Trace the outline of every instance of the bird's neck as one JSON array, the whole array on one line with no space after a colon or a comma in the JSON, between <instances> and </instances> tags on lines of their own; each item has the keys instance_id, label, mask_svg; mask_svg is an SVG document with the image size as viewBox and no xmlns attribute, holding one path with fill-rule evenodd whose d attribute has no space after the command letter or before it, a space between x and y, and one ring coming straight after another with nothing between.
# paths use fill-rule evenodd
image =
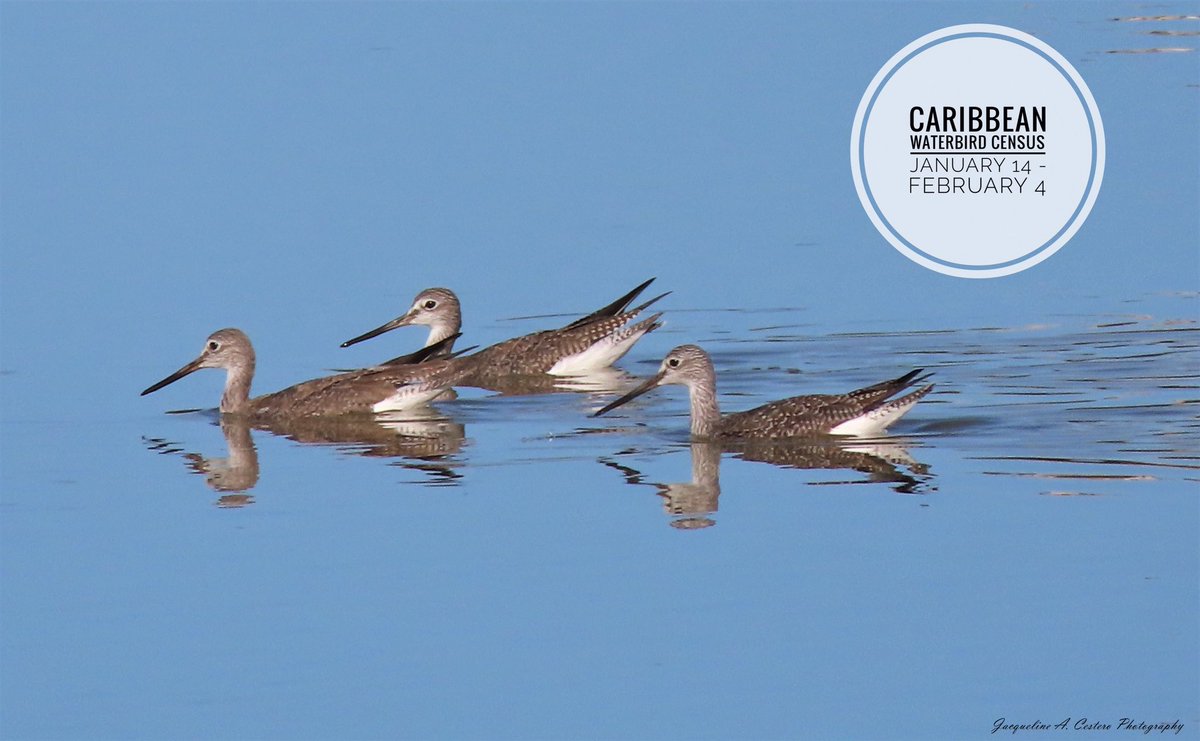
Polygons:
<instances>
[{"instance_id":1,"label":"bird's neck","mask_svg":"<svg viewBox=\"0 0 1200 741\"><path fill-rule=\"evenodd\" d=\"M710 438L714 437L718 429L721 417L716 395L715 382L715 374L711 371L689 385L689 391L691 411L691 433L694 438Z\"/></svg>"},{"instance_id":2,"label":"bird's neck","mask_svg":"<svg viewBox=\"0 0 1200 741\"><path fill-rule=\"evenodd\" d=\"M425 345L427 347L442 341L459 331L461 327L461 320L456 317L444 321L440 321L430 325L430 330Z\"/></svg>"},{"instance_id":3,"label":"bird's neck","mask_svg":"<svg viewBox=\"0 0 1200 741\"><path fill-rule=\"evenodd\" d=\"M236 414L246 411L249 407L250 390L255 367L254 360L228 367L225 386L220 405L220 413Z\"/></svg>"}]
</instances>

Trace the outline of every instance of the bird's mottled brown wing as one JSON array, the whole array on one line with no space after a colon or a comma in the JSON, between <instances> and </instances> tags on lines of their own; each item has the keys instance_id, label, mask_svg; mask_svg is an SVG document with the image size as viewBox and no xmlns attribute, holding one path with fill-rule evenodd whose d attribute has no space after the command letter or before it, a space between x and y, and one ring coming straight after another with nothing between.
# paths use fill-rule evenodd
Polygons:
<instances>
[{"instance_id":1,"label":"bird's mottled brown wing","mask_svg":"<svg viewBox=\"0 0 1200 741\"><path fill-rule=\"evenodd\" d=\"M457 360L429 360L416 365L384 366L368 368L311 380L252 400L254 414L261 416L289 416L296 417L346 413L371 412L374 405L392 395L398 388L410 384L420 384L445 388L453 385L466 369Z\"/></svg>"},{"instance_id":2,"label":"bird's mottled brown wing","mask_svg":"<svg viewBox=\"0 0 1200 741\"><path fill-rule=\"evenodd\" d=\"M853 398L850 394L836 395L815 395L799 396L769 403L743 412L733 413L722 418L719 433L723 436L746 438L779 438L823 434L839 424L859 416L867 409L862 402Z\"/></svg>"},{"instance_id":3,"label":"bird's mottled brown wing","mask_svg":"<svg viewBox=\"0 0 1200 741\"><path fill-rule=\"evenodd\" d=\"M932 374L920 375L924 369L916 369L900 377L848 392L845 396L860 402L868 408L928 378Z\"/></svg>"},{"instance_id":4,"label":"bird's mottled brown wing","mask_svg":"<svg viewBox=\"0 0 1200 741\"><path fill-rule=\"evenodd\" d=\"M461 337L461 333L454 333L448 337L410 353L390 359L378 364L380 366L390 366L418 364L437 359L447 359L455 357L469 351L471 348L459 351L454 351L454 342Z\"/></svg>"},{"instance_id":5,"label":"bird's mottled brown wing","mask_svg":"<svg viewBox=\"0 0 1200 741\"><path fill-rule=\"evenodd\" d=\"M526 375L546 373L560 360L582 352L603 339L622 329L626 324L637 316L637 312L627 312L581 325L557 330L547 330L508 340L486 348L462 360L473 363L473 371L467 377L473 379L484 379L501 375Z\"/></svg>"},{"instance_id":6,"label":"bird's mottled brown wing","mask_svg":"<svg viewBox=\"0 0 1200 741\"><path fill-rule=\"evenodd\" d=\"M651 278L609 304L587 315L573 321L562 329L570 329L582 326L624 313L629 304L656 279ZM637 311L644 308L660 298L661 296L648 302L634 311Z\"/></svg>"}]
</instances>

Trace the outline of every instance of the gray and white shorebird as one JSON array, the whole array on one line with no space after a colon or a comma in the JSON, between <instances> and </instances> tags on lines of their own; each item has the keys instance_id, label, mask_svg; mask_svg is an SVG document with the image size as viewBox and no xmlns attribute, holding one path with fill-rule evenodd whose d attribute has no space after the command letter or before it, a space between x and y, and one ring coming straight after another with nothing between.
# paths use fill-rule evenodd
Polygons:
<instances>
[{"instance_id":1,"label":"gray and white shorebird","mask_svg":"<svg viewBox=\"0 0 1200 741\"><path fill-rule=\"evenodd\" d=\"M413 364L373 367L310 380L273 393L251 398L250 391L255 369L255 354L248 336L239 329L226 328L209 335L199 356L170 375L140 392L144 397L200 369L207 368L225 369L227 375L219 410L224 415L236 415L258 420L358 413L378 413L403 411L421 407L452 386L467 369L454 359L430 360ZM425 349L431 354L441 351L455 336Z\"/></svg>"},{"instance_id":2,"label":"gray and white shorebird","mask_svg":"<svg viewBox=\"0 0 1200 741\"><path fill-rule=\"evenodd\" d=\"M653 277L609 304L558 329L546 330L500 342L462 358L470 369L459 383L467 385L487 384L487 380L505 376L545 374L564 376L584 374L610 366L626 354L643 335L661 326L661 312L639 321L634 321L645 309L668 294L664 293L633 308L627 308L653 281ZM426 343L426 348L460 332L462 322L461 305L456 295L447 288L428 288L419 293L406 313L374 329L345 342L340 346L347 347L403 326L424 325L430 328Z\"/></svg>"},{"instance_id":3,"label":"gray and white shorebird","mask_svg":"<svg viewBox=\"0 0 1200 741\"><path fill-rule=\"evenodd\" d=\"M868 436L880 433L906 413L933 389L932 383L902 396L895 396L926 379L920 368L898 378L842 394L797 396L769 403L746 411L725 415L720 414L716 393L715 369L709 355L697 345L681 345L670 351L662 362L658 373L628 393L605 406L592 415L599 416L661 385L675 384L687 386L690 397L691 435L699 439L779 439L826 434Z\"/></svg>"}]
</instances>

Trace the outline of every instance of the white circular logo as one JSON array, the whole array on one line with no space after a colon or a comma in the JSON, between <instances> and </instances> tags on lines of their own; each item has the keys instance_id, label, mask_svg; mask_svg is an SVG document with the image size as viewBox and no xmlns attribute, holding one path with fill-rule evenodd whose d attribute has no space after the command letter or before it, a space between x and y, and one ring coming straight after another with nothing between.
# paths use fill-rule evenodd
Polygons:
<instances>
[{"instance_id":1,"label":"white circular logo","mask_svg":"<svg viewBox=\"0 0 1200 741\"><path fill-rule=\"evenodd\" d=\"M944 274L974 278L998 277L1024 270L1049 257L1073 236L1089 213L1101 184L1105 159L1103 127L1095 101L1078 72L1055 50L1028 34L998 25L974 24L944 28L914 41L891 58L870 83L856 112L851 143L852 172L860 200L877 229L898 250L917 263Z\"/></svg>"}]
</instances>

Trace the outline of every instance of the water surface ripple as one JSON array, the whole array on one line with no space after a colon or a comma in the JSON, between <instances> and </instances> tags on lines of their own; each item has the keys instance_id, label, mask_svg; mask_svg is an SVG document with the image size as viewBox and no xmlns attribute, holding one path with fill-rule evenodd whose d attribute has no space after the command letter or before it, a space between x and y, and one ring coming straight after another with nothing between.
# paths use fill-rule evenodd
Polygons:
<instances>
[{"instance_id":1,"label":"water surface ripple","mask_svg":"<svg viewBox=\"0 0 1200 741\"><path fill-rule=\"evenodd\" d=\"M680 311L677 320L637 348L623 364L633 375L620 374L598 391L585 385L527 384L500 394L468 389L421 418L347 423L297 423L264 430L302 445L332 446L343 454L392 459L392 464L417 474L414 484L469 485L471 468L592 460L620 471L628 484L651 484L636 467L637 458L672 457L681 471L709 468L756 463L797 470L797 478L810 485L869 485L904 494L927 494L947 486L923 457L952 455L955 489L969 488L973 476L1035 481L1045 495L1093 494L1103 482L1169 485L1200 479L1200 374L1200 329L1193 320L1162 320L1144 315L1071 327L1073 320L1027 326L901 331L867 330L818 335L800 321L801 309L764 311ZM603 419L587 417L617 390L656 370L658 346L696 336L717 363L722 409L732 412L791 395L844 391L920 366L934 373L935 391L879 441L816 440L729 447L702 466L696 463L697 447L688 445L685 394L679 389L664 388ZM248 431L221 422L229 454L210 458L187 452L188 470L205 475L213 489L247 491L257 483L258 457ZM183 452L184 445L147 432L145 445L156 452ZM241 461L241 474L231 475L229 461ZM210 411L203 418L218 423Z\"/></svg>"}]
</instances>

